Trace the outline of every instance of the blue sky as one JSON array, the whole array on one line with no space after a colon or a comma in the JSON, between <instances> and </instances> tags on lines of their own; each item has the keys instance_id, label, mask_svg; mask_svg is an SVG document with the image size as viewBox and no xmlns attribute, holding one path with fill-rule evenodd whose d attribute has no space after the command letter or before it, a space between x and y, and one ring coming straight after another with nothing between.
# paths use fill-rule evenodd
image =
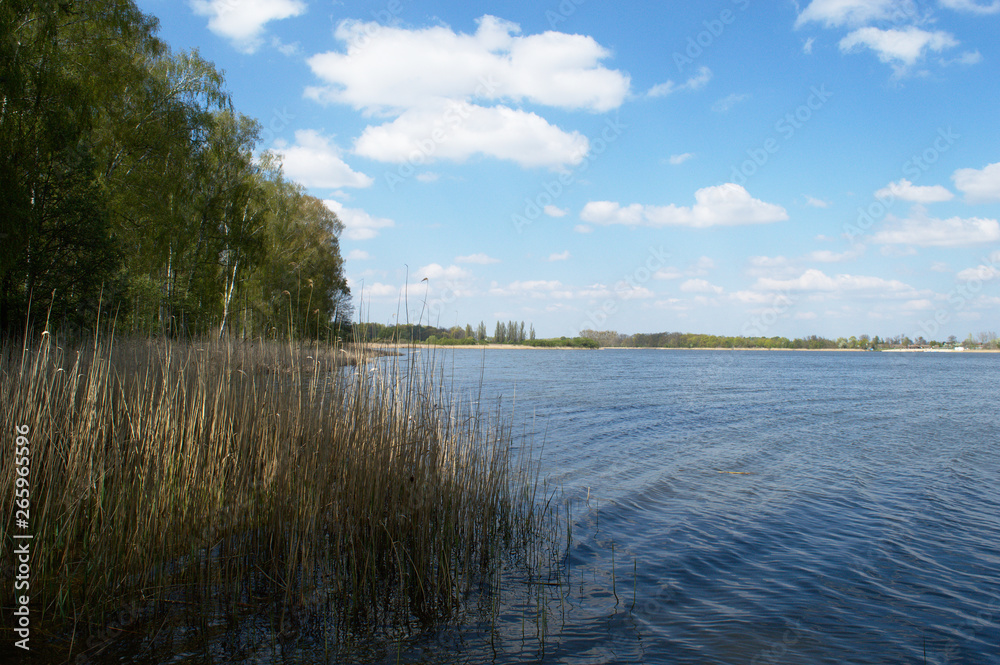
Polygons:
<instances>
[{"instance_id":1,"label":"blue sky","mask_svg":"<svg viewBox=\"0 0 1000 665\"><path fill-rule=\"evenodd\" d=\"M237 109L262 121L266 148L282 154L285 172L334 209L347 226L341 244L356 305L365 320L393 323L398 318L446 326L511 319L532 322L540 336L574 335L586 328L632 332L682 331L735 335L905 335L941 339L1000 328L1000 0L852 0L614 3L595 0L532 2L241 0L138 0L139 7L161 19L161 36L176 50L195 47L224 71Z\"/></svg>"}]
</instances>

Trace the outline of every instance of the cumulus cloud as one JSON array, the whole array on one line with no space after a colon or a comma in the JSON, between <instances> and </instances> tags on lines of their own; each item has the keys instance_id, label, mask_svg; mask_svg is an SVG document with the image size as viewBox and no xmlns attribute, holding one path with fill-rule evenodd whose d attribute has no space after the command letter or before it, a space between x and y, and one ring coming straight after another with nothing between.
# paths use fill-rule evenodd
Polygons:
<instances>
[{"instance_id":1,"label":"cumulus cloud","mask_svg":"<svg viewBox=\"0 0 1000 665\"><path fill-rule=\"evenodd\" d=\"M967 200L972 203L1000 201L1000 162L990 164L980 170L969 168L959 169L951 176L957 189L965 194Z\"/></svg>"},{"instance_id":2,"label":"cumulus cloud","mask_svg":"<svg viewBox=\"0 0 1000 665\"><path fill-rule=\"evenodd\" d=\"M341 203L334 200L323 200L324 205L335 213L345 226L344 236L349 239L356 240L368 240L376 237L381 229L394 227L394 222L390 219L373 217L363 210L344 207Z\"/></svg>"},{"instance_id":3,"label":"cumulus cloud","mask_svg":"<svg viewBox=\"0 0 1000 665\"><path fill-rule=\"evenodd\" d=\"M947 201L954 197L953 193L941 185L927 186L915 186L908 180L904 178L897 182L893 182L876 192L875 196L881 199L894 198L917 203L924 204Z\"/></svg>"},{"instance_id":4,"label":"cumulus cloud","mask_svg":"<svg viewBox=\"0 0 1000 665\"><path fill-rule=\"evenodd\" d=\"M591 37L550 31L522 37L519 25L488 15L479 18L475 34L458 33L446 26L408 29L354 21L340 22L334 36L345 45L345 52L331 51L310 57L308 63L314 74L327 85L309 90L312 96L368 110L402 109L424 106L442 98L521 101L562 108L604 111L620 107L630 87L629 76L600 64L612 54Z\"/></svg>"},{"instance_id":5,"label":"cumulus cloud","mask_svg":"<svg viewBox=\"0 0 1000 665\"><path fill-rule=\"evenodd\" d=\"M451 281L468 279L470 275L466 270L456 265L451 265L446 268L437 263L433 263L419 268L414 274L417 281L421 281L426 278L429 281Z\"/></svg>"},{"instance_id":6,"label":"cumulus cloud","mask_svg":"<svg viewBox=\"0 0 1000 665\"><path fill-rule=\"evenodd\" d=\"M554 205L550 204L545 206L544 206L543 210L545 214L551 217L558 218L565 217L568 213L568 209L562 209Z\"/></svg>"},{"instance_id":7,"label":"cumulus cloud","mask_svg":"<svg viewBox=\"0 0 1000 665\"><path fill-rule=\"evenodd\" d=\"M707 66L701 66L695 75L682 84L677 84L672 80L652 86L647 92L647 96L652 98L668 96L674 92L696 90L702 88L712 79L712 71Z\"/></svg>"},{"instance_id":8,"label":"cumulus cloud","mask_svg":"<svg viewBox=\"0 0 1000 665\"><path fill-rule=\"evenodd\" d=\"M797 17L796 28L811 22L820 23L829 28L850 25L862 25L879 20L895 20L914 15L916 10L911 0L813 0Z\"/></svg>"},{"instance_id":9,"label":"cumulus cloud","mask_svg":"<svg viewBox=\"0 0 1000 665\"><path fill-rule=\"evenodd\" d=\"M686 153L671 155L668 160L671 165L678 165L682 164L695 156L693 153Z\"/></svg>"},{"instance_id":10,"label":"cumulus cloud","mask_svg":"<svg viewBox=\"0 0 1000 665\"><path fill-rule=\"evenodd\" d=\"M306 11L307 5L300 0L242 0L238 2L231 0L190 0L190 6L196 15L209 17L208 29L227 39L238 49L247 53L253 53L262 43L262 36L267 23L300 15Z\"/></svg>"},{"instance_id":11,"label":"cumulus cloud","mask_svg":"<svg viewBox=\"0 0 1000 665\"><path fill-rule=\"evenodd\" d=\"M853 52L866 48L874 51L881 62L893 65L897 74L901 74L920 60L928 50L938 52L957 46L959 42L949 33L942 31L928 31L912 26L900 29L882 29L874 27L859 28L850 33L839 42L841 52Z\"/></svg>"},{"instance_id":12,"label":"cumulus cloud","mask_svg":"<svg viewBox=\"0 0 1000 665\"><path fill-rule=\"evenodd\" d=\"M889 228L878 233L872 238L876 244L918 246L957 247L1000 242L1000 225L997 220L980 218L964 218L954 217L947 219L930 218L918 212L913 217L902 220L890 216L886 219L890 224Z\"/></svg>"},{"instance_id":13,"label":"cumulus cloud","mask_svg":"<svg viewBox=\"0 0 1000 665\"><path fill-rule=\"evenodd\" d=\"M669 280L678 279L684 276L684 273L675 267L670 267L662 268L656 271L653 275L654 279Z\"/></svg>"},{"instance_id":14,"label":"cumulus cloud","mask_svg":"<svg viewBox=\"0 0 1000 665\"><path fill-rule=\"evenodd\" d=\"M397 297L399 293L399 289L394 286L378 282L372 283L362 282L348 277L348 286L353 294L357 294L362 298L380 298Z\"/></svg>"},{"instance_id":15,"label":"cumulus cloud","mask_svg":"<svg viewBox=\"0 0 1000 665\"><path fill-rule=\"evenodd\" d=\"M806 259L823 263L834 263L848 261L859 257L864 252L863 245L858 248L839 253L826 250L820 250L814 251L807 255Z\"/></svg>"},{"instance_id":16,"label":"cumulus cloud","mask_svg":"<svg viewBox=\"0 0 1000 665\"><path fill-rule=\"evenodd\" d=\"M724 291L722 287L714 285L703 279L690 279L681 284L679 288L682 292L688 293L709 294L720 294Z\"/></svg>"},{"instance_id":17,"label":"cumulus cloud","mask_svg":"<svg viewBox=\"0 0 1000 665\"><path fill-rule=\"evenodd\" d=\"M483 252L469 255L456 257L455 262L458 263L463 263L483 265L500 263L500 260L489 256Z\"/></svg>"},{"instance_id":18,"label":"cumulus cloud","mask_svg":"<svg viewBox=\"0 0 1000 665\"><path fill-rule=\"evenodd\" d=\"M464 102L444 101L437 105L410 109L391 122L381 125L367 127L355 142L354 150L357 154L381 161L395 163L428 163L441 159L461 162L477 154L513 161L523 166L557 167L580 164L589 150L589 140L578 132L567 133L536 114L503 106L485 107Z\"/></svg>"},{"instance_id":19,"label":"cumulus cloud","mask_svg":"<svg viewBox=\"0 0 1000 665\"><path fill-rule=\"evenodd\" d=\"M560 253L551 253L547 260L550 262L564 261L569 259L571 255L570 250L565 251Z\"/></svg>"},{"instance_id":20,"label":"cumulus cloud","mask_svg":"<svg viewBox=\"0 0 1000 665\"><path fill-rule=\"evenodd\" d=\"M942 6L958 11L963 11L982 15L995 14L1000 13L1000 0L992 0L982 3L972 0L939 0Z\"/></svg>"},{"instance_id":21,"label":"cumulus cloud","mask_svg":"<svg viewBox=\"0 0 1000 665\"><path fill-rule=\"evenodd\" d=\"M957 278L964 281L989 281L995 279L1000 279L1000 268L996 265L987 265L983 264L976 267L963 270L956 275Z\"/></svg>"},{"instance_id":22,"label":"cumulus cloud","mask_svg":"<svg viewBox=\"0 0 1000 665\"><path fill-rule=\"evenodd\" d=\"M689 207L671 205L657 206L634 204L623 207L618 202L596 201L587 203L580 215L582 220L593 224L661 227L666 226L686 226L700 228L768 223L788 220L787 210L780 206L755 199L740 185L729 183L700 189L695 194L696 205Z\"/></svg>"},{"instance_id":23,"label":"cumulus cloud","mask_svg":"<svg viewBox=\"0 0 1000 665\"><path fill-rule=\"evenodd\" d=\"M343 161L340 150L330 139L313 130L297 130L295 134L295 144L289 145L282 142L276 142L274 151L280 154L284 173L291 179L305 186L332 190L344 187L363 188L371 186L374 182L371 177L353 170Z\"/></svg>"},{"instance_id":24,"label":"cumulus cloud","mask_svg":"<svg viewBox=\"0 0 1000 665\"><path fill-rule=\"evenodd\" d=\"M845 274L839 274L831 277L816 269L808 269L798 277L791 279L778 279L762 277L755 284L755 289L767 291L781 291L822 292L863 291L898 294L907 293L913 293L913 288L906 284L897 280L889 280L872 276L861 276Z\"/></svg>"}]
</instances>

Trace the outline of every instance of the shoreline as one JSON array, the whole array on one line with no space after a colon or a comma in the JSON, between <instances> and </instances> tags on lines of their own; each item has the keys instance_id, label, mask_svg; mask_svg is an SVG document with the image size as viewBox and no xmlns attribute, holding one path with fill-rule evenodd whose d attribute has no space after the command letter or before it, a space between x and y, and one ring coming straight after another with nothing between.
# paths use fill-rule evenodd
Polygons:
<instances>
[{"instance_id":1,"label":"shoreline","mask_svg":"<svg viewBox=\"0 0 1000 665\"><path fill-rule=\"evenodd\" d=\"M607 350L620 351L654 350L661 351L693 351L784 352L869 353L867 349L818 349L784 348L724 347L601 347L597 349L563 346L551 347L503 344L450 345L418 343L401 343L396 345L371 344L371 348L397 353L408 348L424 349L502 350L550 351L554 350L573 351L603 351ZM878 353L934 353L959 354L993 354L1000 353L1000 349L967 349L960 351L945 349L938 350L924 349L879 349Z\"/></svg>"}]
</instances>

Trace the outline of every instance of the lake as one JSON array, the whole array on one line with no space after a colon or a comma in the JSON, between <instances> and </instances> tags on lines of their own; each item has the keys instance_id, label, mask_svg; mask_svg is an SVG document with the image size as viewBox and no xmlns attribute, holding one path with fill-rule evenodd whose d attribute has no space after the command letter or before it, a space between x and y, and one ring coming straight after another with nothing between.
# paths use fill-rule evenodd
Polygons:
<instances>
[{"instance_id":1,"label":"lake","mask_svg":"<svg viewBox=\"0 0 1000 665\"><path fill-rule=\"evenodd\" d=\"M533 639L539 617L508 607L490 645L474 635L436 634L417 636L399 652L383 654L386 662L707 663L924 663L1000 663L1000 354L967 354L624 350L579 351L455 349L434 351L433 360L457 392L491 405L500 397L516 432L532 434L535 448L541 447L542 474L573 507L572 541L565 558L568 587L544 602L545 640Z\"/></svg>"}]
</instances>

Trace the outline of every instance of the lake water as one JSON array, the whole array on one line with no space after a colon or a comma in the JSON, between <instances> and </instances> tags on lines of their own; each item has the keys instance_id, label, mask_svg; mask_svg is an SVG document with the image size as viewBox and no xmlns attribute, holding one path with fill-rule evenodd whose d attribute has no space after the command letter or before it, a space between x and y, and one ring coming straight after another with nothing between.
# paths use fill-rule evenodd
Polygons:
<instances>
[{"instance_id":1,"label":"lake water","mask_svg":"<svg viewBox=\"0 0 1000 665\"><path fill-rule=\"evenodd\" d=\"M574 505L572 542L567 555L568 587L545 602L545 641L525 639L525 611L508 610L492 644L455 634L417 637L385 662L717 663L925 663L1000 663L1000 355L646 350L557 351L456 349L435 352L434 360L459 392L482 394L483 402L501 397L517 431L533 432L536 447L543 442L542 473Z\"/></svg>"}]
</instances>

